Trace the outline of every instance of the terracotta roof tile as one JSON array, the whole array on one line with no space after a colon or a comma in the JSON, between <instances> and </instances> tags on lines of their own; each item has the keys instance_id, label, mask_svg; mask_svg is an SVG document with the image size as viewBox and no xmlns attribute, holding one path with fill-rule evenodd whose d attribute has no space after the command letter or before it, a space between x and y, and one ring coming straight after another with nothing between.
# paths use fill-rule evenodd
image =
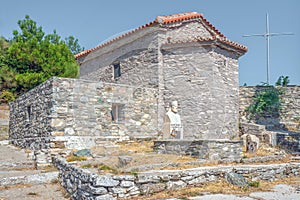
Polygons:
<instances>
[{"instance_id":1,"label":"terracotta roof tile","mask_svg":"<svg viewBox=\"0 0 300 200\"><path fill-rule=\"evenodd\" d=\"M196 12L188 12L186 13L177 14L166 16L159 16L153 21L139 27L135 29L117 37L102 44L94 48L92 48L88 50L83 51L75 55L76 59L88 54L91 52L104 47L110 44L127 36L132 34L137 31L151 26L155 24L169 24L177 22L189 20L194 19L200 19L217 34L218 38L215 35L211 37L213 38L209 38L203 39L206 41L213 40L217 38L217 40L223 43L244 51L247 51L247 47L239 44L235 42L229 40L218 30L209 22L203 17L203 15Z\"/></svg>"},{"instance_id":2,"label":"terracotta roof tile","mask_svg":"<svg viewBox=\"0 0 300 200\"><path fill-rule=\"evenodd\" d=\"M187 13L177 14L166 16L159 16L156 18L156 22L163 24L167 24L176 22L181 21L192 19L203 17L201 16L203 15L195 12L189 12Z\"/></svg>"}]
</instances>

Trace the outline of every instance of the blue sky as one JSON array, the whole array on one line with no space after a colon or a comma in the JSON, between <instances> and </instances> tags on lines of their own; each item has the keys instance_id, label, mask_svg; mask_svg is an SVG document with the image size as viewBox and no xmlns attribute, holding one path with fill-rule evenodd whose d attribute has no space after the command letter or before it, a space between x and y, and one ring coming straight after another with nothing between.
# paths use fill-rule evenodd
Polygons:
<instances>
[{"instance_id":1,"label":"blue sky","mask_svg":"<svg viewBox=\"0 0 300 200\"><path fill-rule=\"evenodd\" d=\"M49 1L35 0L0 0L0 36L11 38L13 29L18 29L17 21L24 18L26 13L41 26L46 33L51 33L54 29L64 38L71 35L79 39L80 45L87 49L95 47L108 38L114 35L127 30L133 29L152 21L159 15L166 15L194 11L204 14L204 17L229 39L248 46L248 52L239 59L239 74L240 84L256 85L266 81L266 43L264 37L256 37L246 38L241 36L247 34L265 33L265 17L267 12L269 14L270 32L291 32L295 35L289 36L272 37L270 41L270 83L274 84L279 76L283 75L290 77L291 84L300 85L300 64L299 60L300 52L300 0L294 0L184 0L106 0L53 0Z\"/></svg>"}]
</instances>

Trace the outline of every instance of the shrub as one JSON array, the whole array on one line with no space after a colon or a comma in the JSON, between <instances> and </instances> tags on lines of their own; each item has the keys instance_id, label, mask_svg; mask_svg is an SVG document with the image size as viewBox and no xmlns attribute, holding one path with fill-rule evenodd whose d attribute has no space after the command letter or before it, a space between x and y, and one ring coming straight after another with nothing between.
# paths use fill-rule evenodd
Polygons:
<instances>
[{"instance_id":1,"label":"shrub","mask_svg":"<svg viewBox=\"0 0 300 200\"><path fill-rule=\"evenodd\" d=\"M85 164L87 165L82 165L81 168L85 169L92 168L92 165L90 164Z\"/></svg>"},{"instance_id":2,"label":"shrub","mask_svg":"<svg viewBox=\"0 0 300 200\"><path fill-rule=\"evenodd\" d=\"M118 170L115 169L109 166L104 164L100 164L97 168L99 169L97 170L106 171L104 172L109 173L118 174Z\"/></svg>"},{"instance_id":3,"label":"shrub","mask_svg":"<svg viewBox=\"0 0 300 200\"><path fill-rule=\"evenodd\" d=\"M251 187L253 187L258 188L260 184L260 182L256 181L252 181L254 182L250 182L249 185Z\"/></svg>"},{"instance_id":4,"label":"shrub","mask_svg":"<svg viewBox=\"0 0 300 200\"><path fill-rule=\"evenodd\" d=\"M281 92L279 88L274 88L276 87L269 86L259 92L255 95L253 99L253 103L247 107L246 111L252 116L255 117L263 116L269 114L273 115L274 113L278 114L279 111L281 106L280 101L280 96Z\"/></svg>"},{"instance_id":5,"label":"shrub","mask_svg":"<svg viewBox=\"0 0 300 200\"><path fill-rule=\"evenodd\" d=\"M0 96L0 99L5 103L11 102L11 101L15 100L15 96L12 92L5 90L3 90Z\"/></svg>"},{"instance_id":6,"label":"shrub","mask_svg":"<svg viewBox=\"0 0 300 200\"><path fill-rule=\"evenodd\" d=\"M81 156L71 156L67 158L67 162L82 161L88 160L86 159L88 158Z\"/></svg>"}]
</instances>

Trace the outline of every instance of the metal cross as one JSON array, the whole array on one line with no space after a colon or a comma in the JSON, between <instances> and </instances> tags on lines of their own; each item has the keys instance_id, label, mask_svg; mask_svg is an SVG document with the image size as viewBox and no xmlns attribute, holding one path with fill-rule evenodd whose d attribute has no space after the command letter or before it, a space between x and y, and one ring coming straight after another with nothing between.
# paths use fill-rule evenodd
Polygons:
<instances>
[{"instance_id":1,"label":"metal cross","mask_svg":"<svg viewBox=\"0 0 300 200\"><path fill-rule=\"evenodd\" d=\"M270 63L269 59L270 55L270 49L269 51L270 45L270 37L273 36L289 35L293 35L293 33L270 33L269 30L269 25L268 12L266 15L266 32L263 34L259 34L243 35L243 37L244 37L261 36L266 38L266 43L267 65L267 85L271 84L270 83Z\"/></svg>"}]
</instances>

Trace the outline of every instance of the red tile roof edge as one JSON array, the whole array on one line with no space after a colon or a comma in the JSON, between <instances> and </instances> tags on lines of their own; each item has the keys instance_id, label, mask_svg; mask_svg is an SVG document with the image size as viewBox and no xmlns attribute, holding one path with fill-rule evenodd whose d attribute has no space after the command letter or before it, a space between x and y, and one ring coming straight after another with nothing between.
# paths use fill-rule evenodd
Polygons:
<instances>
[{"instance_id":1,"label":"red tile roof edge","mask_svg":"<svg viewBox=\"0 0 300 200\"><path fill-rule=\"evenodd\" d=\"M239 44L235 42L231 41L226 38L219 38L215 36L211 36L213 37L205 38L197 38L190 40L185 40L168 43L163 44L165 45L180 44L186 43L199 42L211 42L216 41L232 47L243 51L245 52L249 49L247 47Z\"/></svg>"},{"instance_id":2,"label":"red tile roof edge","mask_svg":"<svg viewBox=\"0 0 300 200\"><path fill-rule=\"evenodd\" d=\"M188 12L186 13L177 14L166 16L157 16L157 18L153 21L139 27L133 30L119 36L100 45L90 49L81 52L75 55L75 59L77 59L81 57L90 53L91 52L104 47L131 34L139 30L149 27L154 24L168 24L186 20L193 19L201 18L205 24L211 28L212 30L216 32L218 36L223 39L217 39L221 42L235 47L244 51L247 51L247 47L246 47L235 42L229 40L217 29L209 22L208 22L206 18L203 17L203 15L196 12Z\"/></svg>"},{"instance_id":3,"label":"red tile roof edge","mask_svg":"<svg viewBox=\"0 0 300 200\"><path fill-rule=\"evenodd\" d=\"M89 53L96 50L104 47L112 43L113 42L125 37L131 34L132 34L137 31L143 29L152 25L157 22L155 21L157 20L155 20L151 22L141 26L124 34L121 35L102 44L100 44L100 45L90 49L86 50L75 55L75 59L76 59Z\"/></svg>"}]
</instances>

